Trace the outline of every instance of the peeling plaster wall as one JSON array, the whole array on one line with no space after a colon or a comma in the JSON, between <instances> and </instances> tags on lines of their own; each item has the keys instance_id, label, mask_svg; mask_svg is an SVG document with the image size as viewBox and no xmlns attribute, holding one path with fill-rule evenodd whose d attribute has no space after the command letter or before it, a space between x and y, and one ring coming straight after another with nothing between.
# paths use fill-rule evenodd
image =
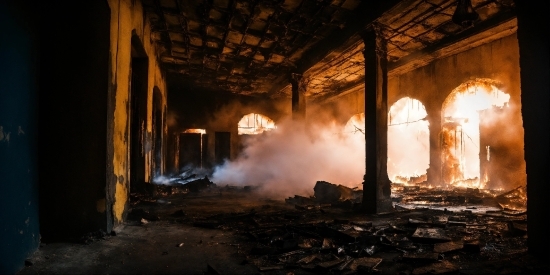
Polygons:
<instances>
[{"instance_id":1,"label":"peeling plaster wall","mask_svg":"<svg viewBox=\"0 0 550 275\"><path fill-rule=\"evenodd\" d=\"M157 86L162 95L162 107L166 106L166 87L163 74L157 62L156 50L150 39L150 26L139 1L123 0L109 0L108 3L111 10L110 53L110 98L108 118L108 123L111 127L108 131L107 137L110 141L108 146L107 187L110 197L107 201L107 207L112 213L115 226L123 221L128 202L130 170L129 152L129 111L131 48L131 39L133 34L137 35L141 41L149 60L146 129L144 146L145 152L146 180L150 182L153 176L151 172L153 154L151 150L153 142L152 137L153 88Z\"/></svg>"},{"instance_id":2,"label":"peeling plaster wall","mask_svg":"<svg viewBox=\"0 0 550 275\"><path fill-rule=\"evenodd\" d=\"M347 91L324 102L322 104L326 109L332 111L332 115L336 120L336 121L342 125L345 125L352 116L359 113L364 113L365 109L364 88L364 84L349 91ZM311 108L305 111L307 112L306 116L309 120L313 119L316 115L313 108ZM313 105L313 103L309 103L305 105Z\"/></svg>"}]
</instances>

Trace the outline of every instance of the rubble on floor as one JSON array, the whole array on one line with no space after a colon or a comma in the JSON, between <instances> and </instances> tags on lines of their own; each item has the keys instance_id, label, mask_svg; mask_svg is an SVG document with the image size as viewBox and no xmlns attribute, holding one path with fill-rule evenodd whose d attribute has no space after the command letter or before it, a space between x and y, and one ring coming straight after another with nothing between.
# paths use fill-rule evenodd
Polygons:
<instances>
[{"instance_id":1,"label":"rubble on floor","mask_svg":"<svg viewBox=\"0 0 550 275\"><path fill-rule=\"evenodd\" d=\"M462 211L476 213L487 213L513 215L523 215L527 213L526 186L521 186L506 192L486 189L468 188L463 188L459 187L453 188L436 188L416 185L410 186L399 184L392 184L392 201L396 209L410 209L427 208L437 210Z\"/></svg>"},{"instance_id":2,"label":"rubble on floor","mask_svg":"<svg viewBox=\"0 0 550 275\"><path fill-rule=\"evenodd\" d=\"M166 219L198 227L223 230L244 237L243 241L237 244L246 256L245 264L253 264L261 274L287 274L289 270L294 274L355 274L372 273L395 274L451 274L463 269L468 270L485 261L503 261L526 253L527 230L526 225L527 213L522 207L522 188L499 194L495 191L464 188L439 190L416 186L393 186L392 198L395 208L393 212L377 215L361 214L362 191L318 180L314 188L314 196L308 197L297 195L285 199L286 209L274 209L269 205L238 212L223 212L210 215L193 213L180 209L167 213ZM223 201L225 195L239 193L254 196L253 187L217 186L206 178L186 183L201 186L193 193L157 193L161 196L183 196L189 199L203 197ZM146 211L135 209L136 218L151 220L156 216Z\"/></svg>"},{"instance_id":3,"label":"rubble on floor","mask_svg":"<svg viewBox=\"0 0 550 275\"><path fill-rule=\"evenodd\" d=\"M339 201L343 201L350 200L356 202L360 202L362 195L363 190L358 190L354 189L341 185L337 185L324 181L317 181L314 188L314 196L316 201L320 203L333 203Z\"/></svg>"},{"instance_id":4,"label":"rubble on floor","mask_svg":"<svg viewBox=\"0 0 550 275\"><path fill-rule=\"evenodd\" d=\"M116 232L115 231L111 231L111 233L107 233L107 232L101 229L92 232L88 232L82 236L81 235L80 241L81 243L86 244L90 244L98 241L105 240L110 237L112 236L116 236Z\"/></svg>"}]
</instances>

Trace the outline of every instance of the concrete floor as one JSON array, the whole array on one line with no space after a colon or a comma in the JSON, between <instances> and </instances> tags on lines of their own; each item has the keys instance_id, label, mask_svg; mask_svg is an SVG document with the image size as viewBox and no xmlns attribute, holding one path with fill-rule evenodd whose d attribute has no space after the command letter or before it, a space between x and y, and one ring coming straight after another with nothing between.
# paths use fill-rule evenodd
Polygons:
<instances>
[{"instance_id":1,"label":"concrete floor","mask_svg":"<svg viewBox=\"0 0 550 275\"><path fill-rule=\"evenodd\" d=\"M202 274L207 271L207 264L217 268L222 268L230 274L256 274L256 269L249 265L240 265L244 257L235 243L238 243L235 237L220 230L213 230L172 223L166 221L150 222L145 225L133 226L129 225L122 228L116 236L89 244L63 243L53 243L42 246L32 259L33 265L23 269L19 274L111 274L115 273L138 274ZM181 242L183 246L178 247Z\"/></svg>"},{"instance_id":2,"label":"concrete floor","mask_svg":"<svg viewBox=\"0 0 550 275\"><path fill-rule=\"evenodd\" d=\"M17 274L286 274L364 274L360 272L338 272L333 269L321 270L308 268L294 264L279 265L280 269L268 270L270 256L252 255L251 250L259 244L247 236L251 220L248 214L254 213L253 224L258 228L285 228L285 222L276 218L281 215L299 218L287 223L302 224L329 224L343 219L351 224L372 223L373 228L382 228L390 224L396 224L398 228L403 228L411 218L418 219L442 212L410 211L391 215L369 216L345 209L330 208L310 210L300 209L281 200L272 200L259 197L253 193L217 188L196 194L182 194L175 191L171 194L159 192L156 197L133 197L132 210L126 223L115 230L116 236L106 236L102 238L88 238L90 244L78 243L43 243L33 257L28 260L29 265ZM487 247L480 255L462 251L442 254L436 263L427 264L403 261L403 253L397 250L383 249L372 256L383 260L371 273L382 274L550 274L549 264L527 254L525 244L526 237L503 237L495 235L501 243L500 252L490 252ZM316 250L320 258L329 255L338 255L333 250ZM221 223L208 228L208 221L224 219L231 222ZM483 237L484 231L479 236Z\"/></svg>"},{"instance_id":3,"label":"concrete floor","mask_svg":"<svg viewBox=\"0 0 550 275\"><path fill-rule=\"evenodd\" d=\"M22 269L18 274L204 274L209 272L209 265L220 274L257 274L258 270L254 265L245 264L246 252L241 249L239 243L243 243L243 237L225 230L196 227L187 222L194 219L215 214L247 211L269 205L269 209L286 209L290 207L283 202L253 197L243 200L243 194L225 194L222 199L219 192L205 192L198 195L184 196L180 193L158 199L145 199L134 202L134 208L146 209L160 219L144 224L138 220L129 220L122 226L115 229L116 236L106 236L88 244L78 243L42 243L39 249L28 262L33 264ZM182 217L172 217L172 213L179 210L184 210L186 214Z\"/></svg>"}]
</instances>

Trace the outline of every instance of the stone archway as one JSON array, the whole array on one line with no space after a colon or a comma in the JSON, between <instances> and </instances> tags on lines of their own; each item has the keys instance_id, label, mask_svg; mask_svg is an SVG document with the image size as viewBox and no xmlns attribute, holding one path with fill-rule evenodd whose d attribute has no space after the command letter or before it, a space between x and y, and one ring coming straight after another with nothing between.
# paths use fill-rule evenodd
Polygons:
<instances>
[{"instance_id":1,"label":"stone archway","mask_svg":"<svg viewBox=\"0 0 550 275\"><path fill-rule=\"evenodd\" d=\"M484 145L487 138L481 129L482 124L492 125L492 120L498 119L498 113L508 106L510 96L499 89L500 84L492 79L478 79L468 81L460 85L451 92L444 102L442 108L442 129L440 133L440 142L442 167L441 172L443 185L447 185L477 188L485 188L490 179L489 173L490 159L490 146Z\"/></svg>"},{"instance_id":2,"label":"stone archway","mask_svg":"<svg viewBox=\"0 0 550 275\"><path fill-rule=\"evenodd\" d=\"M427 170L430 164L430 152L429 125L426 108L420 101L409 97L405 97L400 99L391 106L388 115L388 158L387 163L389 179L394 183L415 184L427 181Z\"/></svg>"}]
</instances>

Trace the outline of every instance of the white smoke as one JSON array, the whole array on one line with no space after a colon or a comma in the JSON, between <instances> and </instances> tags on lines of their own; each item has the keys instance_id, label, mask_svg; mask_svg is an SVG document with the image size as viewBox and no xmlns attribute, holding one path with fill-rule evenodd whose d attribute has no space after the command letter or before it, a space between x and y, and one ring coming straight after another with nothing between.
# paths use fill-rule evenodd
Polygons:
<instances>
[{"instance_id":1,"label":"white smoke","mask_svg":"<svg viewBox=\"0 0 550 275\"><path fill-rule=\"evenodd\" d=\"M256 186L261 193L274 199L296 195L312 195L314 186L317 181L321 180L350 187L360 187L365 170L365 145L364 134L360 132L346 134L343 126L330 123L315 124L310 122L306 129L303 124L287 119L278 124L276 129L266 132L261 135L249 136L244 143L244 149L239 157L232 161L227 162L215 168L212 177L212 181L219 185L229 185Z\"/></svg>"}]
</instances>

